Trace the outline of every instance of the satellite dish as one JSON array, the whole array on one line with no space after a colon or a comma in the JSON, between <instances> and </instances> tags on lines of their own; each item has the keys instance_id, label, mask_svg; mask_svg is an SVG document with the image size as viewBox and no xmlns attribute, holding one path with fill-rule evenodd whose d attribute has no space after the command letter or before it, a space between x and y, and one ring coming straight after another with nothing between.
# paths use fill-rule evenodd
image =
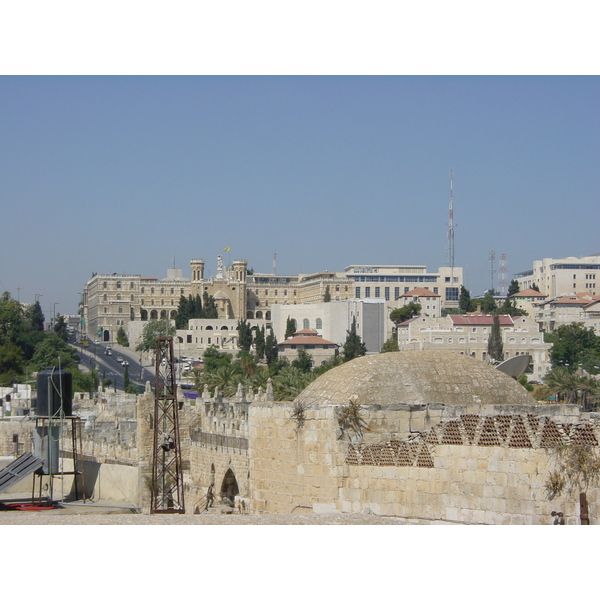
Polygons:
<instances>
[{"instance_id":1,"label":"satellite dish","mask_svg":"<svg viewBox=\"0 0 600 600\"><path fill-rule=\"evenodd\" d=\"M531 355L519 355L508 359L496 366L496 368L513 378L518 379L523 374L530 364L531 359Z\"/></svg>"}]
</instances>

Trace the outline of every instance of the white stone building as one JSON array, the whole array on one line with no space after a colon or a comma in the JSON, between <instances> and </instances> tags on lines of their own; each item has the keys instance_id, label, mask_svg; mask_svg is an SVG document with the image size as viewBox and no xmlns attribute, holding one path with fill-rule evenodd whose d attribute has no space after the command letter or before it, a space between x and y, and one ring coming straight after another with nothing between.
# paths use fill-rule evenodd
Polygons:
<instances>
[{"instance_id":1,"label":"white stone building","mask_svg":"<svg viewBox=\"0 0 600 600\"><path fill-rule=\"evenodd\" d=\"M271 306L273 331L278 341L283 343L288 317L295 320L297 329L315 329L319 335L341 346L345 343L348 332L352 324L353 319L356 319L356 330L365 344L368 353L378 353L386 339L387 313L383 299L376 300L324 302L309 304L275 304Z\"/></svg>"},{"instance_id":2,"label":"white stone building","mask_svg":"<svg viewBox=\"0 0 600 600\"><path fill-rule=\"evenodd\" d=\"M536 285L540 292L551 298L567 294L600 292L600 253L579 258L571 257L560 259L545 258L540 260L533 261L533 269L516 274L514 278L518 283L520 289L526 289Z\"/></svg>"},{"instance_id":3,"label":"white stone building","mask_svg":"<svg viewBox=\"0 0 600 600\"><path fill-rule=\"evenodd\" d=\"M410 350L445 350L473 357L483 361L488 361L487 350L488 340L491 333L494 317L486 314L469 314L465 315L450 315L439 318L417 317L397 326L399 350L403 351ZM549 351L551 344L545 343L539 325L530 317L513 317L502 314L499 318L505 360L521 354L529 354L532 360L532 377L536 380L540 379L550 370Z\"/></svg>"},{"instance_id":4,"label":"white stone building","mask_svg":"<svg viewBox=\"0 0 600 600\"><path fill-rule=\"evenodd\" d=\"M551 332L562 325L566 325L574 323L581 323L595 331L596 335L600 335L600 295L585 293L577 293L557 297L537 304L535 318L544 331Z\"/></svg>"}]
</instances>

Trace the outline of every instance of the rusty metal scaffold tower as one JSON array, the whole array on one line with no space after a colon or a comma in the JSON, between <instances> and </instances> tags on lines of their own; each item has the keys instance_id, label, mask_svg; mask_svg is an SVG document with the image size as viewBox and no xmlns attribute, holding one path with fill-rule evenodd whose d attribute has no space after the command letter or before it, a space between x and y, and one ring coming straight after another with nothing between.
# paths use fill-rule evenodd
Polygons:
<instances>
[{"instance_id":1,"label":"rusty metal scaffold tower","mask_svg":"<svg viewBox=\"0 0 600 600\"><path fill-rule=\"evenodd\" d=\"M183 479L178 418L178 407L174 364L173 343L173 337L159 337L156 343L154 425L153 466L152 474L151 513L185 513L183 486Z\"/></svg>"}]
</instances>

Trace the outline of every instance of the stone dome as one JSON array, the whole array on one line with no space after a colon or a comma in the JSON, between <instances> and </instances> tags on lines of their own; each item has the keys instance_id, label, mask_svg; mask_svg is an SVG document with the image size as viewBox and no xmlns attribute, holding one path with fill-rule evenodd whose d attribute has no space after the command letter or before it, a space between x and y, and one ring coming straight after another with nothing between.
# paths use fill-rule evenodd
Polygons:
<instances>
[{"instance_id":1,"label":"stone dome","mask_svg":"<svg viewBox=\"0 0 600 600\"><path fill-rule=\"evenodd\" d=\"M365 356L352 360L324 373L302 391L297 400L305 403L328 404L346 404L351 400L364 404L377 404L381 405L400 404L422 405L429 404L460 405L480 404L534 405L535 401L521 385L509 376L475 358L444 351L401 351Z\"/></svg>"}]
</instances>

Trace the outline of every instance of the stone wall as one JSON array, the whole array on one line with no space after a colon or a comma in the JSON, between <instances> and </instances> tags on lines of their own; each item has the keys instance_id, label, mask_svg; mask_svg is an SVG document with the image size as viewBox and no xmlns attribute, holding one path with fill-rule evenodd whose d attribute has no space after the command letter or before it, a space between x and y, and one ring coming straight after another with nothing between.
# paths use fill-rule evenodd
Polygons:
<instances>
[{"instance_id":1,"label":"stone wall","mask_svg":"<svg viewBox=\"0 0 600 600\"><path fill-rule=\"evenodd\" d=\"M257 512L337 511L348 512L372 511L377 514L401 516L409 520L499 524L540 524L553 522L552 511L564 513L567 524L580 523L579 492L586 491L591 523L599 523L600 498L597 480L586 485L569 480L560 494L549 493L546 487L551 471L564 471L564 448L587 447L597 454L600 426L599 415L580 415L578 407L560 405L533 407L486 406L476 407L413 406L361 407L366 428L360 433L341 429L338 422L341 406L307 407L302 425L292 417L294 411L292 403L254 403L250 409L250 470L252 486L251 509Z\"/></svg>"}]
</instances>

